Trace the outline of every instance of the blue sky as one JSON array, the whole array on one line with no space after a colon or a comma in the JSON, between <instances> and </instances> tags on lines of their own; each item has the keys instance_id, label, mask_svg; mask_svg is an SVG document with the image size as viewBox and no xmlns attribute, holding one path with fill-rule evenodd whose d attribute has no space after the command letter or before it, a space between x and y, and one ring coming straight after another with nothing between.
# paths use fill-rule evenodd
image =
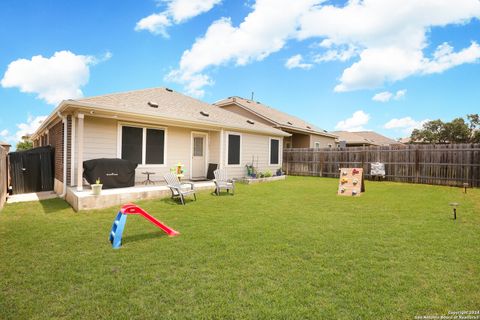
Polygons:
<instances>
[{"instance_id":1,"label":"blue sky","mask_svg":"<svg viewBox=\"0 0 480 320\"><path fill-rule=\"evenodd\" d=\"M327 130L374 130L394 138L405 136L423 121L440 118L445 120L480 112L480 45L480 0L436 0L419 2L414 0L396 1L374 0L354 1L276 0L239 1L205 0L43 1L4 0L0 2L0 139L13 143L23 134L34 129L43 118L50 113L61 99L75 98L150 87L166 86L208 102L213 102L232 95L248 97L255 91L255 99L279 109L303 118Z\"/></svg>"}]
</instances>

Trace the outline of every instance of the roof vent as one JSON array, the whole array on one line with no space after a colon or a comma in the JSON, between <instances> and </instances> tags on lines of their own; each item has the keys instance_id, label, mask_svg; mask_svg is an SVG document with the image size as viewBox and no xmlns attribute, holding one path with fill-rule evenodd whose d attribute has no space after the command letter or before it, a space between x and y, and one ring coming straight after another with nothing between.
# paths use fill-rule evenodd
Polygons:
<instances>
[{"instance_id":1,"label":"roof vent","mask_svg":"<svg viewBox=\"0 0 480 320\"><path fill-rule=\"evenodd\" d=\"M209 117L209 113L202 111L200 111L200 113L202 116Z\"/></svg>"},{"instance_id":2,"label":"roof vent","mask_svg":"<svg viewBox=\"0 0 480 320\"><path fill-rule=\"evenodd\" d=\"M311 129L311 127L310 126L306 126L307 129Z\"/></svg>"},{"instance_id":3,"label":"roof vent","mask_svg":"<svg viewBox=\"0 0 480 320\"><path fill-rule=\"evenodd\" d=\"M169 92L173 92L173 90L169 88L165 88L165 90Z\"/></svg>"},{"instance_id":4,"label":"roof vent","mask_svg":"<svg viewBox=\"0 0 480 320\"><path fill-rule=\"evenodd\" d=\"M251 120L247 120L247 124L248 123L253 125L254 123L255 122Z\"/></svg>"},{"instance_id":5,"label":"roof vent","mask_svg":"<svg viewBox=\"0 0 480 320\"><path fill-rule=\"evenodd\" d=\"M293 123L289 121L287 121L287 124L292 125L293 125Z\"/></svg>"},{"instance_id":6,"label":"roof vent","mask_svg":"<svg viewBox=\"0 0 480 320\"><path fill-rule=\"evenodd\" d=\"M247 103L251 103L251 101L247 100L246 101Z\"/></svg>"},{"instance_id":7,"label":"roof vent","mask_svg":"<svg viewBox=\"0 0 480 320\"><path fill-rule=\"evenodd\" d=\"M323 130L323 132L327 133L328 131L327 130Z\"/></svg>"},{"instance_id":8,"label":"roof vent","mask_svg":"<svg viewBox=\"0 0 480 320\"><path fill-rule=\"evenodd\" d=\"M148 105L153 108L158 108L159 106L157 105L159 104L154 102L150 101L149 100Z\"/></svg>"}]
</instances>

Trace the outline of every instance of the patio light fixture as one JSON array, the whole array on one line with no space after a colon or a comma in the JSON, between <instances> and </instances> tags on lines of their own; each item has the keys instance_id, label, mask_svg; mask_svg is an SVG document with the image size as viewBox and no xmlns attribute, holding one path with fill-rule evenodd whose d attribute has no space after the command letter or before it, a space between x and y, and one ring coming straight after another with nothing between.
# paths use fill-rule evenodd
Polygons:
<instances>
[{"instance_id":1,"label":"patio light fixture","mask_svg":"<svg viewBox=\"0 0 480 320\"><path fill-rule=\"evenodd\" d=\"M453 202L449 204L452 208L453 206L453 220L456 220L457 214L456 216L457 211L456 210L459 205L459 203L455 202Z\"/></svg>"}]
</instances>

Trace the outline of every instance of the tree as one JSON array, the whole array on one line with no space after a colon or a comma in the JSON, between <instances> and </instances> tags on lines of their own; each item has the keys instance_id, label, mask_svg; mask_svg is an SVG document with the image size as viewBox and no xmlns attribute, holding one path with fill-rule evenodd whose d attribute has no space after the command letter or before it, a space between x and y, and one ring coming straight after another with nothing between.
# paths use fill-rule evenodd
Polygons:
<instances>
[{"instance_id":1,"label":"tree","mask_svg":"<svg viewBox=\"0 0 480 320\"><path fill-rule=\"evenodd\" d=\"M470 114L466 116L469 122L469 126L471 131L471 138L470 138L472 143L480 143L480 116L477 114Z\"/></svg>"},{"instance_id":2,"label":"tree","mask_svg":"<svg viewBox=\"0 0 480 320\"><path fill-rule=\"evenodd\" d=\"M422 128L413 130L411 137L411 142L433 143L437 144L448 143L480 143L480 116L477 114L469 114L467 117L467 121L463 118L456 118L449 122L444 122L439 119L431 121L425 123Z\"/></svg>"},{"instance_id":3,"label":"tree","mask_svg":"<svg viewBox=\"0 0 480 320\"><path fill-rule=\"evenodd\" d=\"M434 120L424 123L422 129L416 129L412 131L411 138L411 142L435 143L445 143L444 138L443 129L445 125L439 118L438 120Z\"/></svg>"},{"instance_id":4,"label":"tree","mask_svg":"<svg viewBox=\"0 0 480 320\"><path fill-rule=\"evenodd\" d=\"M469 143L471 135L471 131L469 127L463 118L456 118L450 122L444 124L443 132L444 142L455 143Z\"/></svg>"},{"instance_id":5,"label":"tree","mask_svg":"<svg viewBox=\"0 0 480 320\"><path fill-rule=\"evenodd\" d=\"M16 146L16 151L21 151L28 150L33 148L33 143L29 140L24 139L24 140L18 142Z\"/></svg>"}]
</instances>

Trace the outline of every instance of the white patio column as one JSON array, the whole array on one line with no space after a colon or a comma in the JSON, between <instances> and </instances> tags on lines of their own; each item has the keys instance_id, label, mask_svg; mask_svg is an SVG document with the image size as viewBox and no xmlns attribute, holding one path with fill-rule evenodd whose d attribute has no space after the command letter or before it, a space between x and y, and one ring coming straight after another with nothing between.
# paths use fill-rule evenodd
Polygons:
<instances>
[{"instance_id":1,"label":"white patio column","mask_svg":"<svg viewBox=\"0 0 480 320\"><path fill-rule=\"evenodd\" d=\"M83 155L84 133L84 114L79 114L77 115L78 121L77 134L76 140L78 148L77 151L77 191L82 191L83 189Z\"/></svg>"},{"instance_id":2,"label":"white patio column","mask_svg":"<svg viewBox=\"0 0 480 320\"><path fill-rule=\"evenodd\" d=\"M75 169L74 171L75 165L75 160L76 146L75 141L76 125L75 127L76 121L75 116L71 116L71 142L70 146L71 152L71 157L70 164L71 162L70 175L70 185L72 188L75 184Z\"/></svg>"},{"instance_id":3,"label":"white patio column","mask_svg":"<svg viewBox=\"0 0 480 320\"><path fill-rule=\"evenodd\" d=\"M224 160L224 131L225 130L221 129L220 134L220 139L219 158L219 169L223 168Z\"/></svg>"}]
</instances>

